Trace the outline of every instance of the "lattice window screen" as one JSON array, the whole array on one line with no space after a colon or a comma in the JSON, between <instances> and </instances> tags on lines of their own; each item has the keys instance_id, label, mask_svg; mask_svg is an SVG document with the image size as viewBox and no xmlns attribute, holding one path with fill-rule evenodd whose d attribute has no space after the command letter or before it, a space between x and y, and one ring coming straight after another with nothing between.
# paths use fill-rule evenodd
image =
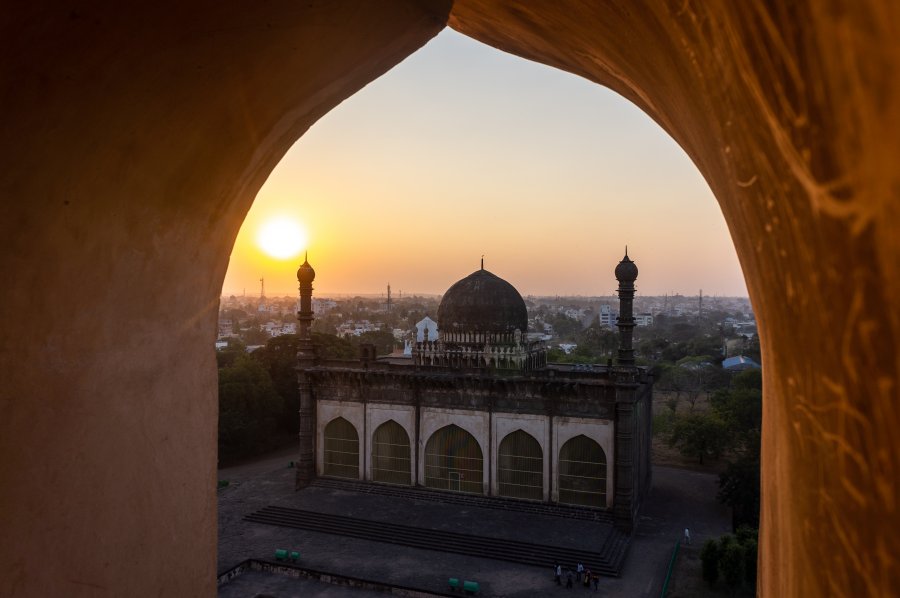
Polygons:
<instances>
[{"instance_id":1,"label":"lattice window screen","mask_svg":"<svg viewBox=\"0 0 900 598\"><path fill-rule=\"evenodd\" d=\"M543 500L543 452L538 441L529 434L520 429L509 434L501 441L498 452L498 458L499 492L501 496L539 500Z\"/></svg>"},{"instance_id":2,"label":"lattice window screen","mask_svg":"<svg viewBox=\"0 0 900 598\"><path fill-rule=\"evenodd\" d=\"M324 475L344 478L359 479L359 436L354 426L344 418L338 417L327 424L324 433Z\"/></svg>"},{"instance_id":3,"label":"lattice window screen","mask_svg":"<svg viewBox=\"0 0 900 598\"><path fill-rule=\"evenodd\" d=\"M583 435L580 435L566 442L560 451L559 464L559 503L598 507L606 507L606 478L607 468L606 457L599 444Z\"/></svg>"},{"instance_id":4,"label":"lattice window screen","mask_svg":"<svg viewBox=\"0 0 900 598\"><path fill-rule=\"evenodd\" d=\"M427 442L425 453L425 483L427 487L479 494L483 494L483 456L482 451L475 437L458 426L451 424L435 432Z\"/></svg>"},{"instance_id":5,"label":"lattice window screen","mask_svg":"<svg viewBox=\"0 0 900 598\"><path fill-rule=\"evenodd\" d=\"M391 420L379 426L374 433L372 459L372 477L374 481L404 485L411 485L410 446L409 436L400 424Z\"/></svg>"}]
</instances>

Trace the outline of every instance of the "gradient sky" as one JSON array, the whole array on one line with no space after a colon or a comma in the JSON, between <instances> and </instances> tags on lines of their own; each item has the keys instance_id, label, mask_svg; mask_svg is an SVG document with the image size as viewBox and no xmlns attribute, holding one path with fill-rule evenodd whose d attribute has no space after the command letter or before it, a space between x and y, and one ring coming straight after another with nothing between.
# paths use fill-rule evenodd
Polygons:
<instances>
[{"instance_id":1,"label":"gradient sky","mask_svg":"<svg viewBox=\"0 0 900 598\"><path fill-rule=\"evenodd\" d=\"M310 129L283 158L260 191L236 241L223 288L224 295L259 295L259 277L265 277L267 296L296 294L295 272L303 256L282 261L267 257L257 245L258 228L277 215L299 221L309 234L309 260L316 270L316 295L381 293L390 282L394 293L443 293L452 283L478 268L483 253L486 268L515 285L522 294L561 295L608 295L617 286L612 272L626 245L640 269L638 293L648 295L678 292L688 295L747 295L743 276L718 204L695 166L675 142L643 112L612 91L562 71L511 56L447 29L414 55L331 111Z\"/></svg>"}]
</instances>

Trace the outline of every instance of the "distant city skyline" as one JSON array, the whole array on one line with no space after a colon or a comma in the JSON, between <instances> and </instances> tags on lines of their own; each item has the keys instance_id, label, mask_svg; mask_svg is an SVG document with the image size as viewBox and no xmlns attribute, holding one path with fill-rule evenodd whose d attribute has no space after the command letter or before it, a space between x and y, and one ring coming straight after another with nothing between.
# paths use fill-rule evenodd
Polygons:
<instances>
[{"instance_id":1,"label":"distant city skyline","mask_svg":"<svg viewBox=\"0 0 900 598\"><path fill-rule=\"evenodd\" d=\"M627 100L602 87L569 74L499 52L447 29L421 50L324 116L286 155L260 191L236 241L223 287L223 295L259 295L259 278L265 277L268 296L296 295L295 273L304 255L279 260L266 254L257 242L260 229L277 217L297 222L308 239L309 260L317 272L316 295L379 295L389 282L395 293L437 295L479 267L482 253L486 268L510 282L524 295L609 296L617 284L612 273L626 246L639 267L638 292L647 296L664 294L742 296L748 295L730 236L713 195L690 159L661 128Z\"/></svg>"}]
</instances>

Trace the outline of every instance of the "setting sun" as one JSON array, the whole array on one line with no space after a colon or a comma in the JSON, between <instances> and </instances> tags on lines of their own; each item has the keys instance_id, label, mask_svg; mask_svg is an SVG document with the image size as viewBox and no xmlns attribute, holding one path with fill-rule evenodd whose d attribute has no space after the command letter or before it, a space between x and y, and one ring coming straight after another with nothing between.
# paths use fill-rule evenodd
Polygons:
<instances>
[{"instance_id":1,"label":"setting sun","mask_svg":"<svg viewBox=\"0 0 900 598\"><path fill-rule=\"evenodd\" d=\"M298 255L307 245L307 234L296 221L285 218L276 218L268 221L260 228L257 237L257 242L261 249L272 257L279 259L287 259Z\"/></svg>"}]
</instances>

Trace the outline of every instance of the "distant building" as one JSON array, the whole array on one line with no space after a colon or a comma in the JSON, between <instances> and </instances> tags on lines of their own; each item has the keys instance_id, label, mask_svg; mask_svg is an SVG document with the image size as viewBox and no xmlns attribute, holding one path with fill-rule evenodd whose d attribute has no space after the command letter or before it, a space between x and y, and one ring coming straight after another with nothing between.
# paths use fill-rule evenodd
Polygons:
<instances>
[{"instance_id":1,"label":"distant building","mask_svg":"<svg viewBox=\"0 0 900 598\"><path fill-rule=\"evenodd\" d=\"M617 320L618 316L617 312L613 311L609 305L603 305L600 307L599 320L601 325L609 327L615 327Z\"/></svg>"},{"instance_id":2,"label":"distant building","mask_svg":"<svg viewBox=\"0 0 900 598\"><path fill-rule=\"evenodd\" d=\"M728 358L722 361L722 368L726 370L736 372L751 369L759 369L762 367L753 360L748 357L741 355Z\"/></svg>"},{"instance_id":3,"label":"distant building","mask_svg":"<svg viewBox=\"0 0 900 598\"><path fill-rule=\"evenodd\" d=\"M429 340L436 341L439 335L438 330L438 324L428 316L426 316L415 325L416 331L416 342L423 342Z\"/></svg>"},{"instance_id":4,"label":"distant building","mask_svg":"<svg viewBox=\"0 0 900 598\"><path fill-rule=\"evenodd\" d=\"M313 310L315 315L318 316L327 313L337 307L337 302L333 300L329 299L313 299ZM299 311L299 304L298 309Z\"/></svg>"},{"instance_id":5,"label":"distant building","mask_svg":"<svg viewBox=\"0 0 900 598\"><path fill-rule=\"evenodd\" d=\"M652 314L648 313L643 313L635 315L635 321L636 325L640 327L645 327L653 325L653 318Z\"/></svg>"}]
</instances>

